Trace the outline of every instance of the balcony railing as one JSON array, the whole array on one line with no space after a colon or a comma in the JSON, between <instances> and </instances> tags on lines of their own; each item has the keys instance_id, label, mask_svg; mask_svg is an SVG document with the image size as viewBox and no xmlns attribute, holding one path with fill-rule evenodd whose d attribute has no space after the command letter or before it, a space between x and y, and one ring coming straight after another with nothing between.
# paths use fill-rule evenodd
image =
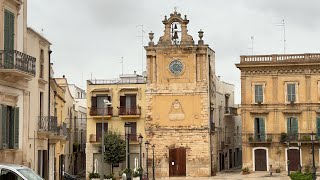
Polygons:
<instances>
[{"instance_id":1,"label":"balcony railing","mask_svg":"<svg viewBox=\"0 0 320 180\"><path fill-rule=\"evenodd\" d=\"M271 143L273 139L273 134L265 133L249 133L248 135L247 133L249 143Z\"/></svg>"},{"instance_id":2,"label":"balcony railing","mask_svg":"<svg viewBox=\"0 0 320 180\"><path fill-rule=\"evenodd\" d=\"M108 116L112 116L113 114L113 107L102 108L92 107L90 109L90 116L103 116L101 115Z\"/></svg>"},{"instance_id":3,"label":"balcony railing","mask_svg":"<svg viewBox=\"0 0 320 180\"><path fill-rule=\"evenodd\" d=\"M225 114L228 115L237 115L237 108L233 107L225 107Z\"/></svg>"},{"instance_id":4,"label":"balcony railing","mask_svg":"<svg viewBox=\"0 0 320 180\"><path fill-rule=\"evenodd\" d=\"M0 69L14 69L22 71L30 74L34 76L35 76L36 72L36 58L15 50L0 50Z\"/></svg>"},{"instance_id":5,"label":"balcony railing","mask_svg":"<svg viewBox=\"0 0 320 180\"><path fill-rule=\"evenodd\" d=\"M57 117L51 116L39 116L39 131L44 131L57 132L58 127L57 126Z\"/></svg>"},{"instance_id":6,"label":"balcony railing","mask_svg":"<svg viewBox=\"0 0 320 180\"><path fill-rule=\"evenodd\" d=\"M306 54L281 54L265 55L261 55L245 56L241 56L240 63L265 63L284 62L294 62L313 61L319 61L320 59L320 54L312 54L308 53Z\"/></svg>"},{"instance_id":7,"label":"balcony railing","mask_svg":"<svg viewBox=\"0 0 320 180\"><path fill-rule=\"evenodd\" d=\"M141 115L141 107L139 106L130 107L120 106L119 109L119 115Z\"/></svg>"},{"instance_id":8,"label":"balcony railing","mask_svg":"<svg viewBox=\"0 0 320 180\"><path fill-rule=\"evenodd\" d=\"M61 125L57 127L57 135L62 136L67 136L68 134L67 130L66 123L62 123Z\"/></svg>"},{"instance_id":9,"label":"balcony railing","mask_svg":"<svg viewBox=\"0 0 320 180\"><path fill-rule=\"evenodd\" d=\"M286 143L286 142L295 143L301 142L302 143L311 143L311 133L286 133L282 132L284 133L266 133L262 134L256 133L251 133L243 134L246 136L249 143L269 143L273 142ZM315 142L319 142L320 138L315 135Z\"/></svg>"},{"instance_id":10,"label":"balcony railing","mask_svg":"<svg viewBox=\"0 0 320 180\"><path fill-rule=\"evenodd\" d=\"M98 79L88 80L92 83L90 84L144 84L146 83L146 79L143 77L139 77L137 78L120 79L108 79L110 80L102 79Z\"/></svg>"}]
</instances>

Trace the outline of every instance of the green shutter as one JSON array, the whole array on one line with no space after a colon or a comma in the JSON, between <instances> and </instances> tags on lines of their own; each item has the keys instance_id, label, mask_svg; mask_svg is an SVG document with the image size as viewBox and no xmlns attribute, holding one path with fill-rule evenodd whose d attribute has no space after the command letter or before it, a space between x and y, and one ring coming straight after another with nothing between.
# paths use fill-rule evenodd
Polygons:
<instances>
[{"instance_id":1,"label":"green shutter","mask_svg":"<svg viewBox=\"0 0 320 180\"><path fill-rule=\"evenodd\" d=\"M259 126L260 132L260 137L261 141L265 141L265 122L263 118L259 118L259 122L260 128Z\"/></svg>"},{"instance_id":2,"label":"green shutter","mask_svg":"<svg viewBox=\"0 0 320 180\"><path fill-rule=\"evenodd\" d=\"M299 133L298 132L298 121L296 117L292 118L292 132L295 134Z\"/></svg>"},{"instance_id":3,"label":"green shutter","mask_svg":"<svg viewBox=\"0 0 320 180\"><path fill-rule=\"evenodd\" d=\"M320 134L320 117L317 117L317 134L319 140Z\"/></svg>"},{"instance_id":4,"label":"green shutter","mask_svg":"<svg viewBox=\"0 0 320 180\"><path fill-rule=\"evenodd\" d=\"M5 10L4 17L4 50L6 51L5 53L4 64L5 68L6 68L10 69L14 67L13 51L14 49L14 14L11 12L7 10Z\"/></svg>"},{"instance_id":5,"label":"green shutter","mask_svg":"<svg viewBox=\"0 0 320 180\"><path fill-rule=\"evenodd\" d=\"M14 149L18 149L19 147L19 107L15 107L14 110Z\"/></svg>"},{"instance_id":6,"label":"green shutter","mask_svg":"<svg viewBox=\"0 0 320 180\"><path fill-rule=\"evenodd\" d=\"M2 149L6 149L8 148L8 144L7 129L7 107L6 105L2 105L2 134L1 132L2 136Z\"/></svg>"}]
</instances>

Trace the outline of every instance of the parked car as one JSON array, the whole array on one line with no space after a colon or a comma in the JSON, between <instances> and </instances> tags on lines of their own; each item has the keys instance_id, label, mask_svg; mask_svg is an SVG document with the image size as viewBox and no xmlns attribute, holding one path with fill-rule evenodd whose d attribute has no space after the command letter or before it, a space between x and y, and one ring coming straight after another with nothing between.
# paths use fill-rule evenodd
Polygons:
<instances>
[{"instance_id":1,"label":"parked car","mask_svg":"<svg viewBox=\"0 0 320 180\"><path fill-rule=\"evenodd\" d=\"M77 180L77 178L76 177L65 172L63 174L64 180ZM0 178L0 180L1 180L1 179Z\"/></svg>"},{"instance_id":2,"label":"parked car","mask_svg":"<svg viewBox=\"0 0 320 180\"><path fill-rule=\"evenodd\" d=\"M4 164L0 163L0 180L45 180L42 178L36 173L31 169L27 167L21 165L11 164Z\"/></svg>"}]
</instances>

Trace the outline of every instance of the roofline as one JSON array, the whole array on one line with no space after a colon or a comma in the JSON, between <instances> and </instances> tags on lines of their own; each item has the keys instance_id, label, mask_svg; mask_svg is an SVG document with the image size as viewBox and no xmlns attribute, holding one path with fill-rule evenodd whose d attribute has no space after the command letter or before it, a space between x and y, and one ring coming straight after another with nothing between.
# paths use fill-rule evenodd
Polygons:
<instances>
[{"instance_id":1,"label":"roofline","mask_svg":"<svg viewBox=\"0 0 320 180\"><path fill-rule=\"evenodd\" d=\"M50 45L52 45L51 42L39 33L37 31L30 27L27 27L27 30L29 30L34 34L41 39L45 41Z\"/></svg>"}]
</instances>

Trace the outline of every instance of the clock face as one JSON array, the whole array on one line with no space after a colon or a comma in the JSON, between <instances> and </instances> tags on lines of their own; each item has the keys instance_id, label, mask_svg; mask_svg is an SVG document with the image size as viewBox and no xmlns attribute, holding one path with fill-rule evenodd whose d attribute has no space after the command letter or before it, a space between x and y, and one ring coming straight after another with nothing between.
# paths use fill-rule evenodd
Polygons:
<instances>
[{"instance_id":1,"label":"clock face","mask_svg":"<svg viewBox=\"0 0 320 180\"><path fill-rule=\"evenodd\" d=\"M170 72L174 74L175 75L181 75L183 71L184 66L182 62L180 60L176 59L170 62L172 63L169 64L169 68Z\"/></svg>"}]
</instances>

